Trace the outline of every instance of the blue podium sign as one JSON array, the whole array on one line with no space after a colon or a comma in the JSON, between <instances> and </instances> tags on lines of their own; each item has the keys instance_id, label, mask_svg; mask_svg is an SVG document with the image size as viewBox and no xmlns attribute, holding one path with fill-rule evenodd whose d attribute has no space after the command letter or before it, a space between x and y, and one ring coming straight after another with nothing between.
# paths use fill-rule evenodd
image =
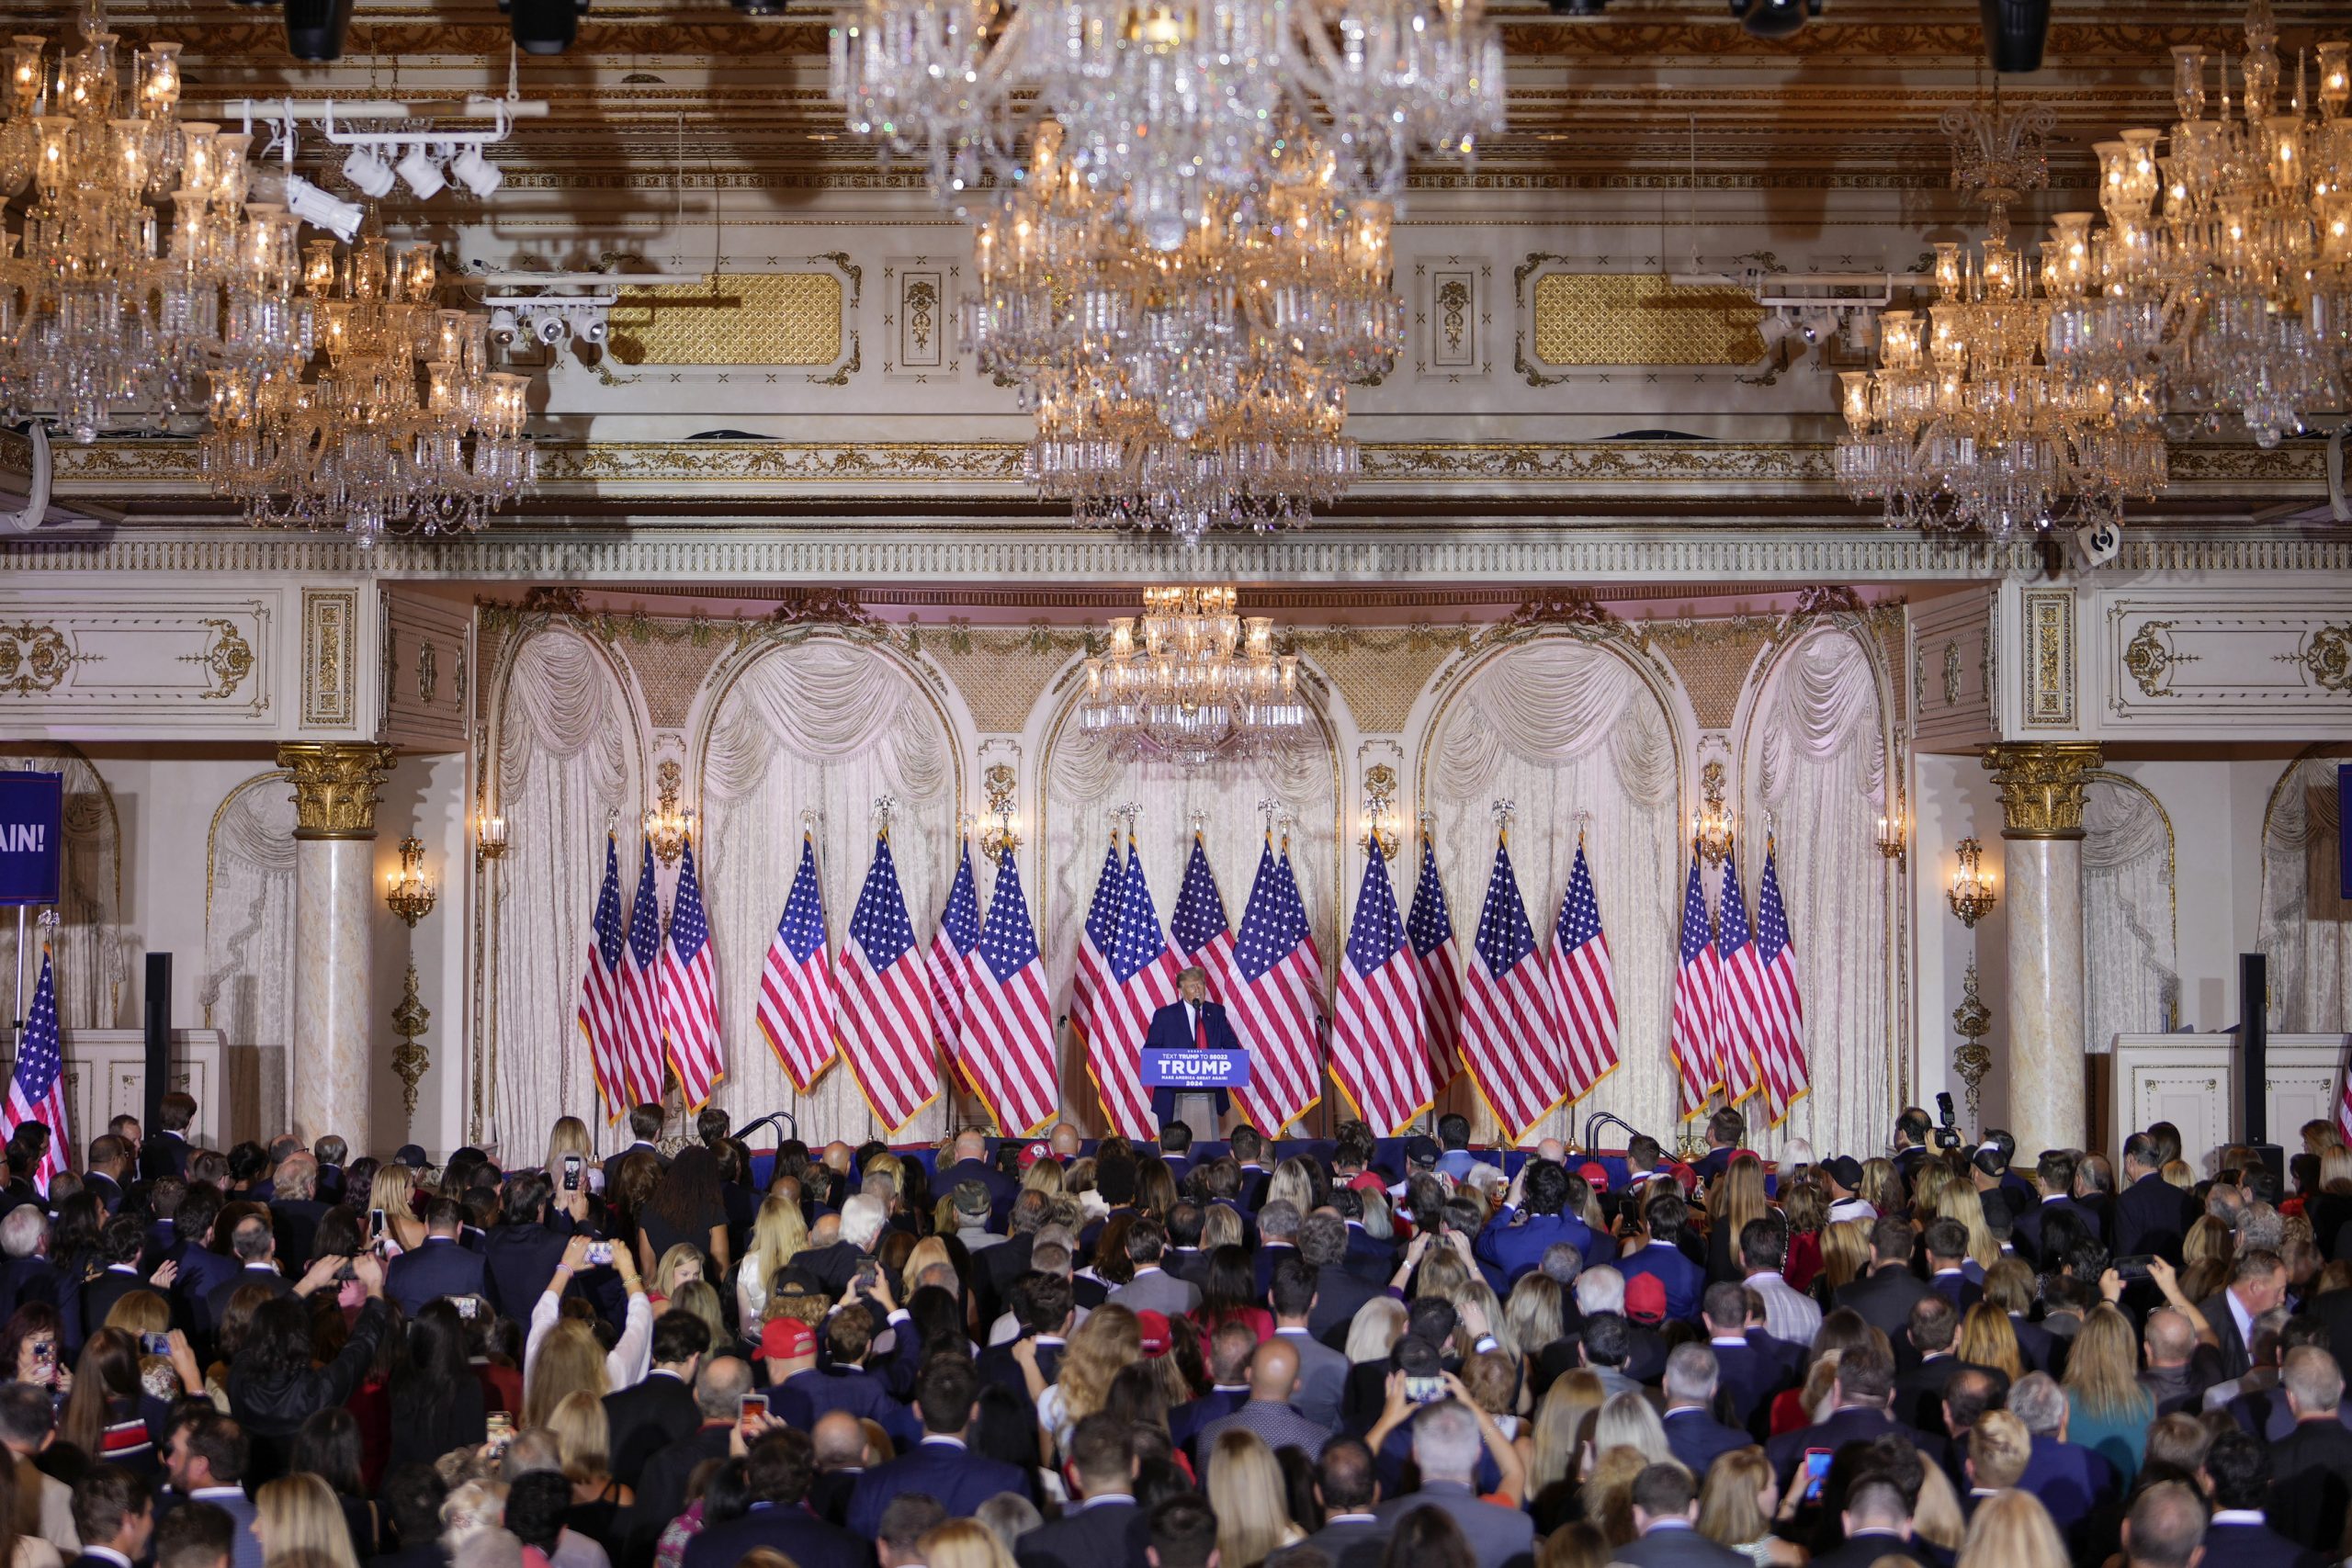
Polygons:
<instances>
[{"instance_id":1,"label":"blue podium sign","mask_svg":"<svg viewBox=\"0 0 2352 1568\"><path fill-rule=\"evenodd\" d=\"M1246 1053L1212 1050L1147 1048L1141 1052L1140 1082L1146 1089L1169 1088L1173 1089L1206 1091L1247 1087L1251 1082L1250 1060Z\"/></svg>"},{"instance_id":2,"label":"blue podium sign","mask_svg":"<svg viewBox=\"0 0 2352 1568\"><path fill-rule=\"evenodd\" d=\"M62 773L0 771L0 906L50 906L60 901L62 851Z\"/></svg>"}]
</instances>

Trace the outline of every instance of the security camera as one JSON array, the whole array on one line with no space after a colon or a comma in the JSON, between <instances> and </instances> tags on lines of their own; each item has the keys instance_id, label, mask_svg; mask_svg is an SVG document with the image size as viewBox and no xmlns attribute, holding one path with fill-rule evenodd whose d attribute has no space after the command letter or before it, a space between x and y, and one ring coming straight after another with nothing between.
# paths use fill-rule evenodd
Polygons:
<instances>
[{"instance_id":1,"label":"security camera","mask_svg":"<svg viewBox=\"0 0 2352 1568\"><path fill-rule=\"evenodd\" d=\"M542 344L552 346L560 342L567 335L568 326L561 313L551 312L536 316L529 324L530 333Z\"/></svg>"},{"instance_id":2,"label":"security camera","mask_svg":"<svg viewBox=\"0 0 2352 1568\"><path fill-rule=\"evenodd\" d=\"M2114 560L2120 552L2121 537L2121 524L2111 520L2103 520L2076 530L2075 538L2086 567L2103 566Z\"/></svg>"},{"instance_id":3,"label":"security camera","mask_svg":"<svg viewBox=\"0 0 2352 1568\"><path fill-rule=\"evenodd\" d=\"M1785 38L1801 29L1809 17L1822 15L1824 0L1730 0L1731 14L1751 36L1767 39Z\"/></svg>"}]
</instances>

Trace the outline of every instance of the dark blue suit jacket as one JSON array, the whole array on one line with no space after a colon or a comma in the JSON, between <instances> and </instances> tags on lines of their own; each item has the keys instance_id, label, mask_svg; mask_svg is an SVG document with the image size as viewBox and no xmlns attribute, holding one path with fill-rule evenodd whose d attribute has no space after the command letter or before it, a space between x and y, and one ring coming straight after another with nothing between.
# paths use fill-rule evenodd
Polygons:
<instances>
[{"instance_id":1,"label":"dark blue suit jacket","mask_svg":"<svg viewBox=\"0 0 2352 1568\"><path fill-rule=\"evenodd\" d=\"M872 1559L867 1542L824 1521L801 1502L783 1505L757 1506L746 1516L703 1530L688 1541L682 1568L730 1568L751 1551L764 1546L780 1551L799 1568L863 1568Z\"/></svg>"},{"instance_id":2,"label":"dark blue suit jacket","mask_svg":"<svg viewBox=\"0 0 2352 1568\"><path fill-rule=\"evenodd\" d=\"M1655 1242L1616 1260L1616 1268L1629 1280L1639 1273L1657 1277L1666 1292L1668 1316L1687 1322L1698 1322L1707 1280L1704 1266L1692 1261L1672 1244Z\"/></svg>"},{"instance_id":3,"label":"dark blue suit jacket","mask_svg":"<svg viewBox=\"0 0 2352 1568\"><path fill-rule=\"evenodd\" d=\"M1749 1434L1722 1425L1702 1409L1686 1407L1667 1412L1662 1421L1670 1452L1694 1475L1704 1476L1713 1461L1723 1453L1751 1446Z\"/></svg>"},{"instance_id":4,"label":"dark blue suit jacket","mask_svg":"<svg viewBox=\"0 0 2352 1568\"><path fill-rule=\"evenodd\" d=\"M900 1446L910 1446L921 1440L921 1425L907 1404L892 1395L882 1376L869 1371L840 1369L813 1369L791 1376L771 1393L777 1398L776 1412L787 1424L805 1431L812 1429L820 1417L837 1410L876 1421ZM901 1330L900 1340L912 1338L910 1332Z\"/></svg>"},{"instance_id":5,"label":"dark blue suit jacket","mask_svg":"<svg viewBox=\"0 0 2352 1568\"><path fill-rule=\"evenodd\" d=\"M486 1294L486 1272L484 1257L449 1237L428 1237L420 1247L393 1258L386 1269L385 1291L411 1317L431 1301L446 1296ZM527 1317L528 1303L522 1310Z\"/></svg>"},{"instance_id":6,"label":"dark blue suit jacket","mask_svg":"<svg viewBox=\"0 0 2352 1568\"><path fill-rule=\"evenodd\" d=\"M849 1506L848 1526L852 1533L867 1540L876 1540L882 1517L889 1503L902 1494L920 1492L939 1501L951 1517L970 1516L989 1497L1007 1492L1028 1495L1029 1478L1012 1465L969 1451L956 1443L929 1438L901 1457L867 1472L859 1479Z\"/></svg>"},{"instance_id":7,"label":"dark blue suit jacket","mask_svg":"<svg viewBox=\"0 0 2352 1568\"><path fill-rule=\"evenodd\" d=\"M1180 1000L1159 1009L1151 1019L1144 1044L1146 1049L1188 1049L1196 1043L1186 1012L1186 1005ZM1211 1001L1201 1005L1201 1028L1209 1049L1242 1054L1245 1048L1229 1023L1224 1005ZM1164 1087L1152 1089L1151 1105L1154 1116L1163 1123L1174 1118L1175 1091ZM1229 1096L1220 1089L1215 1092L1215 1108L1220 1116L1229 1109Z\"/></svg>"},{"instance_id":8,"label":"dark blue suit jacket","mask_svg":"<svg viewBox=\"0 0 2352 1568\"><path fill-rule=\"evenodd\" d=\"M1498 1293L1506 1295L1520 1278L1540 1267L1544 1252L1556 1242L1577 1247L1586 1268L1614 1262L1618 1252L1614 1239L1596 1231L1573 1215L1561 1214L1520 1216L1507 1205L1474 1241L1474 1256L1481 1263L1502 1273L1504 1284Z\"/></svg>"},{"instance_id":9,"label":"dark blue suit jacket","mask_svg":"<svg viewBox=\"0 0 2352 1568\"><path fill-rule=\"evenodd\" d=\"M2038 1497L2063 1533L2095 1509L2116 1497L2118 1480L2111 1466L2093 1450L2045 1436L2033 1437L2029 1462L2017 1485Z\"/></svg>"},{"instance_id":10,"label":"dark blue suit jacket","mask_svg":"<svg viewBox=\"0 0 2352 1568\"><path fill-rule=\"evenodd\" d=\"M1775 1437L1765 1446L1776 1477L1784 1491L1802 1464L1806 1450L1818 1448L1835 1451L1849 1442L1868 1441L1890 1433L1913 1443L1928 1462L1941 1462L1948 1446L1943 1440L1902 1425L1883 1412L1857 1405L1838 1409L1820 1423Z\"/></svg>"}]
</instances>

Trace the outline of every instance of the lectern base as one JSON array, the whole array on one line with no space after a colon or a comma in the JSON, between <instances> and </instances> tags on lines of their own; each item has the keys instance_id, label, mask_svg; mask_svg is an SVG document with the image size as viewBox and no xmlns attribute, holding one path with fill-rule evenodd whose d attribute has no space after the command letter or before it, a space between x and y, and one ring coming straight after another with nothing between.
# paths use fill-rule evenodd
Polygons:
<instances>
[{"instance_id":1,"label":"lectern base","mask_svg":"<svg viewBox=\"0 0 2352 1568\"><path fill-rule=\"evenodd\" d=\"M1180 1092L1174 1096L1175 1119L1182 1121L1200 1141L1215 1141L1222 1136L1220 1119L1216 1111L1214 1094L1200 1092Z\"/></svg>"}]
</instances>

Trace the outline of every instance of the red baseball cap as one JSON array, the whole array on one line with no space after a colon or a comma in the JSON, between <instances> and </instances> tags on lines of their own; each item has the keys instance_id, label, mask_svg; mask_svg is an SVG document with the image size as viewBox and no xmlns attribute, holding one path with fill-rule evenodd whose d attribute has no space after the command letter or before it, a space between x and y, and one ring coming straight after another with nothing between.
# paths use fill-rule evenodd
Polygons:
<instances>
[{"instance_id":1,"label":"red baseball cap","mask_svg":"<svg viewBox=\"0 0 2352 1568\"><path fill-rule=\"evenodd\" d=\"M1667 1294L1663 1283L1657 1276L1645 1273L1633 1275L1626 1280L1624 1295L1626 1313L1629 1317L1645 1323L1657 1323L1663 1319L1667 1312Z\"/></svg>"},{"instance_id":2,"label":"red baseball cap","mask_svg":"<svg viewBox=\"0 0 2352 1568\"><path fill-rule=\"evenodd\" d=\"M1577 1168L1577 1174L1583 1178L1595 1191L1607 1191L1609 1188L1609 1178L1605 1168L1596 1161L1589 1161Z\"/></svg>"},{"instance_id":3,"label":"red baseball cap","mask_svg":"<svg viewBox=\"0 0 2352 1568\"><path fill-rule=\"evenodd\" d=\"M1050 1145L1042 1140L1026 1145L1020 1152L1017 1157L1017 1164L1020 1170L1026 1172L1041 1160L1053 1157Z\"/></svg>"},{"instance_id":4,"label":"red baseball cap","mask_svg":"<svg viewBox=\"0 0 2352 1568\"><path fill-rule=\"evenodd\" d=\"M779 1316L769 1320L762 1329L760 1347L762 1355L768 1359L789 1360L814 1354L816 1347L815 1334L808 1325L794 1317Z\"/></svg>"},{"instance_id":5,"label":"red baseball cap","mask_svg":"<svg viewBox=\"0 0 2352 1568\"><path fill-rule=\"evenodd\" d=\"M1145 1310L1136 1313L1142 1353L1148 1358L1158 1358L1168 1353L1171 1345L1171 1329L1169 1316L1157 1311Z\"/></svg>"}]
</instances>

